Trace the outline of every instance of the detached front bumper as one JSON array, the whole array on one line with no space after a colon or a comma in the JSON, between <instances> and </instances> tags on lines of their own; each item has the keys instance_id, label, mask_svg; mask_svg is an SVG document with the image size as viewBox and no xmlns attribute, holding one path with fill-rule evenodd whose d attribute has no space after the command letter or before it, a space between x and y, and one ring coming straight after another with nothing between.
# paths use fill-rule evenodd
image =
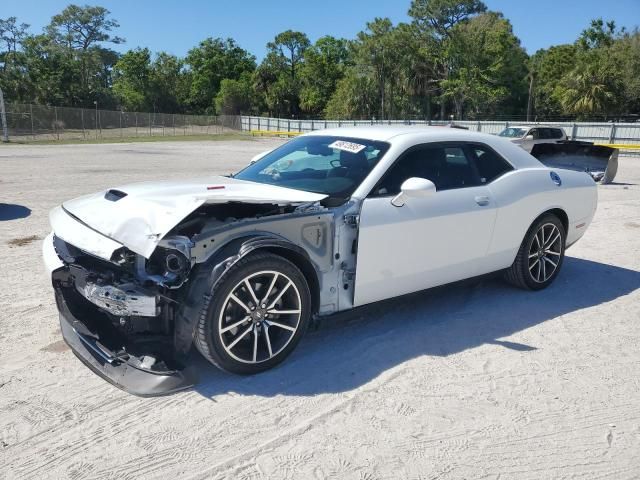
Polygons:
<instances>
[{"instance_id":1,"label":"detached front bumper","mask_svg":"<svg viewBox=\"0 0 640 480\"><path fill-rule=\"evenodd\" d=\"M156 396L168 394L191 387L195 383L193 375L186 370L178 368L157 369L148 364L147 359L155 358L155 347L151 341L148 346L149 358L139 349L135 352L128 352L117 334L107 329L108 318L77 293L74 286L74 276L69 267L62 267L52 272L52 279L63 338L77 357L95 373L117 387L132 394L140 396Z\"/></svg>"}]
</instances>

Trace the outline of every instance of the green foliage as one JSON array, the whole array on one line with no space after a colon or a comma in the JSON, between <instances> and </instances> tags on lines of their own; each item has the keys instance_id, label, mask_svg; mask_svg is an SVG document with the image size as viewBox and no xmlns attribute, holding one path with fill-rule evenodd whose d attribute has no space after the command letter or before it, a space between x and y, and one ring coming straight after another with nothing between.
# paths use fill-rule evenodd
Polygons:
<instances>
[{"instance_id":1,"label":"green foliage","mask_svg":"<svg viewBox=\"0 0 640 480\"><path fill-rule=\"evenodd\" d=\"M314 45L307 48L304 54L304 62L300 70L302 86L300 94L300 106L306 112L314 114L321 114L324 110L340 79L344 76L345 70L350 63L349 45L347 41L330 36L325 36L318 39Z\"/></svg>"},{"instance_id":2,"label":"green foliage","mask_svg":"<svg viewBox=\"0 0 640 480\"><path fill-rule=\"evenodd\" d=\"M0 19L0 41L4 45L0 53L0 86L8 97L20 97L28 92L28 87L23 80L23 71L25 63L25 55L20 49L21 45L27 37L27 32L29 25L24 23L18 24L16 17L10 17L5 20Z\"/></svg>"},{"instance_id":3,"label":"green foliage","mask_svg":"<svg viewBox=\"0 0 640 480\"><path fill-rule=\"evenodd\" d=\"M114 68L114 77L113 90L124 110L133 111L148 111L151 101L150 97L151 55L149 50L147 48L128 51L119 59Z\"/></svg>"},{"instance_id":4,"label":"green foliage","mask_svg":"<svg viewBox=\"0 0 640 480\"><path fill-rule=\"evenodd\" d=\"M594 114L606 114L614 104L616 99L615 94L612 88L609 76L610 72L602 66L594 65L587 65L586 68L574 71L571 75L564 77L559 94L560 101L566 112L578 115L578 118L585 117Z\"/></svg>"},{"instance_id":5,"label":"green foliage","mask_svg":"<svg viewBox=\"0 0 640 480\"><path fill-rule=\"evenodd\" d=\"M614 23L595 18L572 44L549 47L528 58L508 21L501 13L489 11L482 0L411 0L409 7L410 23L393 24L388 18L374 18L352 41L325 35L312 43L304 32L289 30L277 34L267 45L267 53L261 63L232 39L206 38L182 59L164 52L154 54L147 48L134 48L121 55L109 47L125 41L117 35L119 24L104 7L70 5L53 18L42 34L29 34L29 26L12 17L0 20L0 85L8 102L29 102L67 106L112 108L173 113L250 113L292 117L324 115L328 118L391 118L418 117L442 119L495 117L501 115L523 115L529 106L536 118L612 116L640 112L640 32L618 30Z\"/></svg>"},{"instance_id":6,"label":"green foliage","mask_svg":"<svg viewBox=\"0 0 640 480\"><path fill-rule=\"evenodd\" d=\"M576 45L560 45L551 47L546 50L540 50L533 55L529 60L529 69L534 81L534 101L536 113L545 116L550 116L561 115L563 112L563 108L555 92L559 81L566 73L574 68L576 60L577 50Z\"/></svg>"},{"instance_id":7,"label":"green foliage","mask_svg":"<svg viewBox=\"0 0 640 480\"><path fill-rule=\"evenodd\" d=\"M1 57L3 65L3 69L10 63L13 61L13 55L16 55L19 46L26 37L29 25L24 23L18 24L16 17L10 17L5 20L0 19L0 40L4 45L4 50Z\"/></svg>"},{"instance_id":8,"label":"green foliage","mask_svg":"<svg viewBox=\"0 0 640 480\"><path fill-rule=\"evenodd\" d=\"M605 23L602 18L592 20L590 27L582 31L582 32L576 44L584 50L605 47L609 47L613 45L616 35L616 29L614 20Z\"/></svg>"},{"instance_id":9,"label":"green foliage","mask_svg":"<svg viewBox=\"0 0 640 480\"><path fill-rule=\"evenodd\" d=\"M485 12L487 9L486 5L480 0L412 0L409 15L413 18L415 23L425 30L429 31L442 38L446 38L451 36L451 30L458 24L475 15Z\"/></svg>"},{"instance_id":10,"label":"green foliage","mask_svg":"<svg viewBox=\"0 0 640 480\"><path fill-rule=\"evenodd\" d=\"M360 75L355 68L350 68L346 73L345 77L338 82L336 90L328 102L325 111L326 118L331 119L346 119L371 118L375 116L378 103L377 87L369 76Z\"/></svg>"},{"instance_id":11,"label":"green foliage","mask_svg":"<svg viewBox=\"0 0 640 480\"><path fill-rule=\"evenodd\" d=\"M113 91L123 110L130 111L149 111L171 113L181 112L182 100L186 95L182 73L183 65L182 61L174 56L161 51L152 63L150 50L146 49L131 50L122 55L114 67L114 74Z\"/></svg>"},{"instance_id":12,"label":"green foliage","mask_svg":"<svg viewBox=\"0 0 640 480\"><path fill-rule=\"evenodd\" d=\"M612 45L609 51L612 61L618 67L622 86L622 104L619 109L621 112L629 112L640 113L640 33L637 29L631 33L626 33Z\"/></svg>"},{"instance_id":13,"label":"green foliage","mask_svg":"<svg viewBox=\"0 0 640 480\"><path fill-rule=\"evenodd\" d=\"M567 113L574 114L580 119L599 114L605 115L614 110L621 99L622 87L619 74L615 65L607 54L606 49L585 53L579 57L575 68L562 77L554 93Z\"/></svg>"},{"instance_id":14,"label":"green foliage","mask_svg":"<svg viewBox=\"0 0 640 480\"><path fill-rule=\"evenodd\" d=\"M125 41L120 37L111 35L111 31L119 27L118 22L110 17L110 12L105 8L98 6L86 6L82 7L71 4L59 14L54 16L46 29L48 38L66 53L70 65L79 75L79 85L75 86L73 93L67 90L67 95L74 104L84 106L91 106L96 100L105 107L113 107L112 95L110 89L111 80L110 73L112 68L117 60L117 54L102 44L109 43L118 44Z\"/></svg>"},{"instance_id":15,"label":"green foliage","mask_svg":"<svg viewBox=\"0 0 640 480\"><path fill-rule=\"evenodd\" d=\"M66 44L70 50L86 51L97 44L102 43L121 43L125 40L116 36L111 36L109 32L119 27L118 21L109 18L110 12L105 8L98 6L86 6L82 7L71 4L59 14L53 16L47 30L50 37L60 44Z\"/></svg>"},{"instance_id":16,"label":"green foliage","mask_svg":"<svg viewBox=\"0 0 640 480\"><path fill-rule=\"evenodd\" d=\"M535 98L536 112L540 114L561 114L583 119L598 116L606 117L618 113L638 113L640 105L640 34L636 31L630 34L623 31L617 32L614 23L598 19L592 21L590 27L584 30L574 45L564 45L537 52L530 61L530 66L535 82Z\"/></svg>"},{"instance_id":17,"label":"green foliage","mask_svg":"<svg viewBox=\"0 0 640 480\"><path fill-rule=\"evenodd\" d=\"M23 98L35 103L54 105L66 105L77 106L81 100L80 95L81 74L79 63L74 61L67 50L56 43L46 35L39 35L26 38L22 43L23 55L23 71L27 73L18 80L28 86L28 91Z\"/></svg>"},{"instance_id":18,"label":"green foliage","mask_svg":"<svg viewBox=\"0 0 640 480\"><path fill-rule=\"evenodd\" d=\"M458 37L465 33L457 27L487 10L486 4L479 0L413 0L408 14L412 17L412 24L417 31L422 43L429 46L432 66L432 73L436 80L436 87L433 92L437 97L440 107L440 119L447 118L447 105L453 99L457 113L463 110L463 92L469 89L464 86L465 79L470 80L474 77L467 71L461 72L457 79L451 76L456 74L455 67L456 59L452 56L455 51L455 44L461 41ZM430 102L428 102L426 115L430 117Z\"/></svg>"},{"instance_id":19,"label":"green foliage","mask_svg":"<svg viewBox=\"0 0 640 480\"><path fill-rule=\"evenodd\" d=\"M410 25L400 24L396 28L388 18L377 18L367 24L367 29L357 34L357 39L352 45L353 68L349 71L352 78L342 85L353 87L357 84L367 89L359 93L354 91L356 97L353 102L346 102L356 109L353 114L359 117L371 115L379 119L415 114L420 103L415 97L424 90L425 75L430 67L415 31ZM332 111L337 115L335 108L337 104L333 102Z\"/></svg>"},{"instance_id":20,"label":"green foliage","mask_svg":"<svg viewBox=\"0 0 640 480\"><path fill-rule=\"evenodd\" d=\"M398 58L398 51L394 49L393 40L393 23L387 18L376 18L371 22L367 23L367 30L358 33L355 48L355 59L358 71L360 75L369 77L372 82L376 85L379 102L379 108L376 115L384 119L389 110L388 101L388 92L390 88L390 84L393 80Z\"/></svg>"},{"instance_id":21,"label":"green foliage","mask_svg":"<svg viewBox=\"0 0 640 480\"><path fill-rule=\"evenodd\" d=\"M237 80L233 79L226 79L222 80L220 89L216 97L216 109L218 113L233 115L250 112L252 107L253 93L251 78L247 73Z\"/></svg>"},{"instance_id":22,"label":"green foliage","mask_svg":"<svg viewBox=\"0 0 640 480\"><path fill-rule=\"evenodd\" d=\"M187 85L183 70L185 65L182 60L175 56L164 52L159 52L152 64L150 81L151 89L151 99L153 103L153 110L159 112L172 113L183 112L188 95Z\"/></svg>"},{"instance_id":23,"label":"green foliage","mask_svg":"<svg viewBox=\"0 0 640 480\"><path fill-rule=\"evenodd\" d=\"M304 60L305 53L311 45L305 33L288 30L277 35L272 42L267 43L268 52L256 74L256 89L262 96L269 111L277 115L292 116L297 116L300 111L302 82L300 73Z\"/></svg>"},{"instance_id":24,"label":"green foliage","mask_svg":"<svg viewBox=\"0 0 640 480\"><path fill-rule=\"evenodd\" d=\"M187 101L191 110L201 112L211 112L214 108L214 100L220 88L223 79L239 79L242 75L253 72L256 68L255 57L239 46L233 39L208 38L199 44L199 46L189 51L185 62L188 67L188 76L189 92Z\"/></svg>"},{"instance_id":25,"label":"green foliage","mask_svg":"<svg viewBox=\"0 0 640 480\"><path fill-rule=\"evenodd\" d=\"M299 67L303 59L304 54L306 50L311 45L305 33L288 30L279 34L275 37L274 41L267 44L267 48L271 54L280 61L282 65L288 69L292 79L295 79Z\"/></svg>"},{"instance_id":26,"label":"green foliage","mask_svg":"<svg viewBox=\"0 0 640 480\"><path fill-rule=\"evenodd\" d=\"M513 34L511 24L499 14L494 12L488 12L458 24L452 28L447 53L453 67L449 77L442 82L443 97L453 99L457 118L462 118L465 107L472 119L482 114L494 114L498 111L509 112L511 104L522 104L526 93L526 85L524 81L527 74L526 62L527 56L519 41Z\"/></svg>"},{"instance_id":27,"label":"green foliage","mask_svg":"<svg viewBox=\"0 0 640 480\"><path fill-rule=\"evenodd\" d=\"M0 21L0 35L4 43L0 58L3 74L0 78L0 86L5 89L8 98L22 101L74 106L92 106L95 100L105 107L115 107L111 86L111 70L117 59L117 54L102 44L109 43L121 43L122 39L109 33L118 26L117 22L109 17L109 11L101 7L81 7L71 5L54 17L43 35L27 35L27 24L18 24L14 17Z\"/></svg>"}]
</instances>

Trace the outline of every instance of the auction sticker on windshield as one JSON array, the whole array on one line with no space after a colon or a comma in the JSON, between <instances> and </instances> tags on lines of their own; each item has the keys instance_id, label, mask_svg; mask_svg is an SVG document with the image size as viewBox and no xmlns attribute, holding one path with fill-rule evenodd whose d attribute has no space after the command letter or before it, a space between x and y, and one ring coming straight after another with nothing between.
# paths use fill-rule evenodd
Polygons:
<instances>
[{"instance_id":1,"label":"auction sticker on windshield","mask_svg":"<svg viewBox=\"0 0 640 480\"><path fill-rule=\"evenodd\" d=\"M329 145L329 148L336 149L352 153L358 153L366 148L366 146L360 144L339 140Z\"/></svg>"}]
</instances>

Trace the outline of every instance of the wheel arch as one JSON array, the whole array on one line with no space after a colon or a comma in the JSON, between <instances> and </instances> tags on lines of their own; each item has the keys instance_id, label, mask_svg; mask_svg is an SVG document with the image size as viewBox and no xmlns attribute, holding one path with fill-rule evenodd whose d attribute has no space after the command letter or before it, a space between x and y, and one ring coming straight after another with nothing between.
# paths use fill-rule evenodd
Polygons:
<instances>
[{"instance_id":1,"label":"wheel arch","mask_svg":"<svg viewBox=\"0 0 640 480\"><path fill-rule=\"evenodd\" d=\"M230 268L241 259L258 250L271 252L288 260L300 269L308 283L312 296L317 296L319 301L319 278L318 269L304 248L279 235L268 232L259 232L234 239L219 249L218 254L214 255L213 260L214 267L223 266L222 271L218 272L212 280L211 287L217 282L224 272Z\"/></svg>"},{"instance_id":2,"label":"wheel arch","mask_svg":"<svg viewBox=\"0 0 640 480\"><path fill-rule=\"evenodd\" d=\"M561 222L565 230L565 237L569 230L569 219L567 214L564 209L559 207L555 207L546 210L536 217L530 224L529 228L542 217L546 215L551 214L555 215Z\"/></svg>"},{"instance_id":3,"label":"wheel arch","mask_svg":"<svg viewBox=\"0 0 640 480\"><path fill-rule=\"evenodd\" d=\"M527 237L527 235L531 229L539 219L546 215L551 214L555 215L561 222L565 230L565 242L566 240L566 236L569 231L569 217L565 210L559 206L552 206L554 207L549 207L543 210L537 215L527 224L524 223L520 225L519 231L517 235L519 235L520 242L517 247L514 247L512 254L509 258L510 266L516 258L518 249ZM516 242L518 237L514 238L514 243Z\"/></svg>"},{"instance_id":4,"label":"wheel arch","mask_svg":"<svg viewBox=\"0 0 640 480\"><path fill-rule=\"evenodd\" d=\"M293 249L288 246L276 245L272 246L266 245L258 248L261 250L266 251L282 257L288 260L300 269L307 282L311 296L311 309L312 315L318 312L320 304L320 285L317 271L313 264L306 253L301 253L298 249L303 250L296 245L290 244L297 248Z\"/></svg>"},{"instance_id":5,"label":"wheel arch","mask_svg":"<svg viewBox=\"0 0 640 480\"><path fill-rule=\"evenodd\" d=\"M566 240L566 236L569 230L569 219L567 214L563 208L556 206L551 208L547 208L530 221L525 231L522 235L522 242L526 239L528 233L535 223L540 219L546 215L552 214L558 218L562 224L565 230L565 242Z\"/></svg>"},{"instance_id":6,"label":"wheel arch","mask_svg":"<svg viewBox=\"0 0 640 480\"><path fill-rule=\"evenodd\" d=\"M211 299L211 294L224 274L228 270L239 261L256 251L266 251L282 257L294 264L303 274L308 284L312 302L311 309L312 315L318 312L320 301L320 284L318 270L305 250L301 247L278 235L267 232L259 232L233 239L221 247L205 262L199 265L190 280L190 285L181 304L176 313L176 319L174 339L176 351L186 353L190 348L193 341L193 336L199 316L205 311Z\"/></svg>"}]
</instances>

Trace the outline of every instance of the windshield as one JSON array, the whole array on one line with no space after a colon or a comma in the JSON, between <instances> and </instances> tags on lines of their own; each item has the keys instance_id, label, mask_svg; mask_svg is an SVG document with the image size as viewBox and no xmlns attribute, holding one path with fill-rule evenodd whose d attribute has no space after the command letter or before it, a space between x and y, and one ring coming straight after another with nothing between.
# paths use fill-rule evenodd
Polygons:
<instances>
[{"instance_id":1,"label":"windshield","mask_svg":"<svg viewBox=\"0 0 640 480\"><path fill-rule=\"evenodd\" d=\"M292 140L266 155L234 176L239 179L297 189L326 195L334 199L347 199L387 151L389 144L383 142L336 136L302 136Z\"/></svg>"},{"instance_id":2,"label":"windshield","mask_svg":"<svg viewBox=\"0 0 640 480\"><path fill-rule=\"evenodd\" d=\"M528 129L511 127L503 130L499 135L499 136L503 137L516 138L520 138L524 136L527 130Z\"/></svg>"}]
</instances>

